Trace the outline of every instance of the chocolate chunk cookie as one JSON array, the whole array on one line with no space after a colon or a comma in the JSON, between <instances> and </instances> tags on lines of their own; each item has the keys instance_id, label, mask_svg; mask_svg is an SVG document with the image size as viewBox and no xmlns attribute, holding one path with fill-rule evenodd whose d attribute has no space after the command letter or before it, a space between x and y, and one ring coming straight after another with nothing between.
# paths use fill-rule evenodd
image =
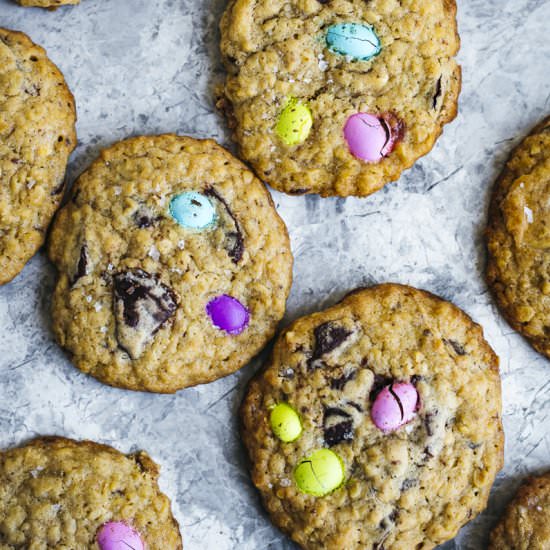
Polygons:
<instances>
[{"instance_id":1,"label":"chocolate chunk cookie","mask_svg":"<svg viewBox=\"0 0 550 550\"><path fill-rule=\"evenodd\" d=\"M264 185L241 163L214 142L171 135L131 138L106 149L74 185L71 201L60 212L53 225L48 254L60 271L53 299L53 327L59 343L69 351L76 366L107 384L137 390L168 392L217 379L242 367L268 342L283 314L291 283L292 259L287 232Z\"/></svg>"},{"instance_id":2,"label":"chocolate chunk cookie","mask_svg":"<svg viewBox=\"0 0 550 550\"><path fill-rule=\"evenodd\" d=\"M28 7L40 7L44 8L55 9L60 6L67 5L75 5L80 3L80 0L16 0L21 6Z\"/></svg>"},{"instance_id":3,"label":"chocolate chunk cookie","mask_svg":"<svg viewBox=\"0 0 550 550\"><path fill-rule=\"evenodd\" d=\"M242 436L252 463L252 478L274 523L305 549L357 549L428 550L454 537L461 526L485 508L492 483L503 462L503 434L501 420L501 396L498 359L484 339L482 329L457 307L426 292L392 283L354 292L332 308L297 320L277 340L270 364L251 382L242 406Z\"/></svg>"},{"instance_id":4,"label":"chocolate chunk cookie","mask_svg":"<svg viewBox=\"0 0 550 550\"><path fill-rule=\"evenodd\" d=\"M252 165L260 177L277 189L292 194L317 193L323 196L366 196L395 180L419 158L430 151L445 125L455 117L462 73L454 58L459 48L455 0L280 0L230 0L221 23L221 52L227 71L225 86L219 93L219 107L226 112L242 157Z\"/></svg>"},{"instance_id":5,"label":"chocolate chunk cookie","mask_svg":"<svg viewBox=\"0 0 550 550\"><path fill-rule=\"evenodd\" d=\"M63 196L65 171L69 155L76 145L75 122L76 118L74 100L60 71L48 58L45 51L22 33L0 28L0 172L2 180L0 187L0 284L5 284L15 277L43 243L48 225Z\"/></svg>"},{"instance_id":6,"label":"chocolate chunk cookie","mask_svg":"<svg viewBox=\"0 0 550 550\"><path fill-rule=\"evenodd\" d=\"M550 472L542 476L529 478L519 490L516 496L508 507L504 516L492 533L490 546L489 550L548 550L550 546Z\"/></svg>"},{"instance_id":7,"label":"chocolate chunk cookie","mask_svg":"<svg viewBox=\"0 0 550 550\"><path fill-rule=\"evenodd\" d=\"M490 209L487 237L489 256L487 271L487 279L490 287L502 312L512 327L525 336L537 351L550 358L550 116L536 127L530 135L515 149L495 186Z\"/></svg>"},{"instance_id":8,"label":"chocolate chunk cookie","mask_svg":"<svg viewBox=\"0 0 550 550\"><path fill-rule=\"evenodd\" d=\"M178 525L171 512L169 499L160 491L157 482L159 475L158 467L144 451L127 456L110 447L89 441L80 442L56 437L38 438L24 446L0 452L0 547L4 550L50 548L78 550L98 549L105 550L124 547L108 543L113 530L120 540L127 543L127 547L136 550L180 550L182 546Z\"/></svg>"}]
</instances>

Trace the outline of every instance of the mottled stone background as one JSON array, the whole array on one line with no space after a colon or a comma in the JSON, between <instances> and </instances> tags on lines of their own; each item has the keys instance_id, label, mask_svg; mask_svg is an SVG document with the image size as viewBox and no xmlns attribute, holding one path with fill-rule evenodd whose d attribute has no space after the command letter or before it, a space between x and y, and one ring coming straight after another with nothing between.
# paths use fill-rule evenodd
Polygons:
<instances>
[{"instance_id":1,"label":"mottled stone background","mask_svg":"<svg viewBox=\"0 0 550 550\"><path fill-rule=\"evenodd\" d=\"M506 465L495 486L488 511L462 530L457 539L442 549L483 550L489 529L524 476L550 468L550 362L535 353L503 320L493 306L483 279L484 253L482 238L490 188L512 146L550 109L550 0L459 0L464 85L459 118L447 129L433 152L393 185L365 200L275 196L279 210L289 226L295 257L295 281L284 322L337 301L348 289L378 281L397 281L423 287L457 303L485 327L487 337L501 358L506 436ZM76 371L52 339L48 309L55 271L40 252L13 283L0 288L0 446L10 446L40 434L61 434L75 438L89 438L114 445L124 451L145 448L162 466L162 487L172 499L187 550L288 550L296 547L269 524L247 474L235 416L247 380L261 361L224 380L169 396L146 395L109 388ZM217 24L226 0L83 0L81 5L51 12L18 7L9 0L0 0L0 25L24 31L45 48L65 74L77 100L79 144L69 168L70 180L86 168L102 147L130 135L171 131L229 142L225 124L213 107L212 88L222 75L217 44Z\"/></svg>"}]
</instances>

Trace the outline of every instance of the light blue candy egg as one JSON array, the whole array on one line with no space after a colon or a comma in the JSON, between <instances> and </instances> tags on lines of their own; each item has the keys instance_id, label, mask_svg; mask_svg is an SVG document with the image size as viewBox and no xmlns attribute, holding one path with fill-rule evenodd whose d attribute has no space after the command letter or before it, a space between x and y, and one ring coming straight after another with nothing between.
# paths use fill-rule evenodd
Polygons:
<instances>
[{"instance_id":1,"label":"light blue candy egg","mask_svg":"<svg viewBox=\"0 0 550 550\"><path fill-rule=\"evenodd\" d=\"M327 44L330 50L341 55L348 56L355 60L368 61L381 52L381 43L372 26L360 23L342 23L332 25L328 28L326 38Z\"/></svg>"},{"instance_id":2,"label":"light blue candy egg","mask_svg":"<svg viewBox=\"0 0 550 550\"><path fill-rule=\"evenodd\" d=\"M205 229L212 225L216 220L216 211L211 201L203 194L196 192L187 192L179 194L172 198L169 209L172 216L182 227L193 229Z\"/></svg>"}]
</instances>

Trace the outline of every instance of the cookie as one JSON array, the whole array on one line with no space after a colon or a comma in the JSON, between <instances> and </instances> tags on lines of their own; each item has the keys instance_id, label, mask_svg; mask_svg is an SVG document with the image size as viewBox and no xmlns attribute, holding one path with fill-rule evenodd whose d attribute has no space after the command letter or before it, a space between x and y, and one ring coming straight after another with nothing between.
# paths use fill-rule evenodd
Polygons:
<instances>
[{"instance_id":1,"label":"cookie","mask_svg":"<svg viewBox=\"0 0 550 550\"><path fill-rule=\"evenodd\" d=\"M67 5L75 5L80 3L80 0L16 0L21 6L28 7L39 7L46 8L55 9L60 6Z\"/></svg>"},{"instance_id":2,"label":"cookie","mask_svg":"<svg viewBox=\"0 0 550 550\"><path fill-rule=\"evenodd\" d=\"M57 437L38 438L21 447L0 452L0 548L7 550L23 548L37 548L120 550L131 548L138 550L181 550L182 544L178 524L171 512L169 499L158 488L159 468L145 452L125 455L108 446L89 441L78 441Z\"/></svg>"},{"instance_id":3,"label":"cookie","mask_svg":"<svg viewBox=\"0 0 550 550\"><path fill-rule=\"evenodd\" d=\"M59 212L50 234L49 254L60 274L53 298L53 325L58 342L69 351L76 366L107 384L137 390L168 392L217 379L242 367L268 342L283 315L292 277L292 259L287 231L264 185L241 163L214 142L170 135L133 138L108 147L75 184L71 201Z\"/></svg>"},{"instance_id":4,"label":"cookie","mask_svg":"<svg viewBox=\"0 0 550 550\"><path fill-rule=\"evenodd\" d=\"M457 307L428 293L398 284L384 284L352 293L336 306L297 320L277 339L270 364L251 382L242 406L242 436L250 458L253 480L274 523L306 550L355 549L429 550L455 536L460 527L485 508L492 483L503 462L503 434L501 420L501 393L497 357L484 339L482 329Z\"/></svg>"},{"instance_id":5,"label":"cookie","mask_svg":"<svg viewBox=\"0 0 550 550\"><path fill-rule=\"evenodd\" d=\"M550 117L548 117L514 150L494 188L486 234L488 249L487 281L501 311L512 327L526 337L537 351L550 358L550 225L548 221L550 217Z\"/></svg>"},{"instance_id":6,"label":"cookie","mask_svg":"<svg viewBox=\"0 0 550 550\"><path fill-rule=\"evenodd\" d=\"M15 277L44 242L46 230L63 196L65 171L69 156L76 144L75 123L76 116L74 100L60 71L48 58L45 51L22 33L0 28L0 171L2 182L0 189L0 284L5 284Z\"/></svg>"},{"instance_id":7,"label":"cookie","mask_svg":"<svg viewBox=\"0 0 550 550\"><path fill-rule=\"evenodd\" d=\"M279 0L230 0L221 22L221 52L227 71L226 83L219 92L218 106L226 112L242 157L253 166L260 177L278 190L293 194L317 193L323 196L366 196L395 180L420 157L430 152L444 125L455 118L462 74L454 58L459 48L455 0Z\"/></svg>"},{"instance_id":8,"label":"cookie","mask_svg":"<svg viewBox=\"0 0 550 550\"><path fill-rule=\"evenodd\" d=\"M530 477L520 488L514 499L509 505L502 519L492 533L489 550L548 550L550 546L550 472L538 477Z\"/></svg>"}]
</instances>

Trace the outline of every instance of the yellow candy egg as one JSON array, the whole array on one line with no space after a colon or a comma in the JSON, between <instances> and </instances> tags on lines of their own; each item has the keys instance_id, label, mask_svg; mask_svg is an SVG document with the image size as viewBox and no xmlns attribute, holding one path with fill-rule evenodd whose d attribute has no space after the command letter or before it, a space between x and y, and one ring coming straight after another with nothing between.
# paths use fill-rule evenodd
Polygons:
<instances>
[{"instance_id":1,"label":"yellow candy egg","mask_svg":"<svg viewBox=\"0 0 550 550\"><path fill-rule=\"evenodd\" d=\"M313 122L312 114L310 108L304 103L295 98L290 98L281 112L276 127L276 133L285 144L290 146L302 143L307 139L311 130Z\"/></svg>"},{"instance_id":2,"label":"yellow candy egg","mask_svg":"<svg viewBox=\"0 0 550 550\"><path fill-rule=\"evenodd\" d=\"M288 403L280 403L272 409L270 416L270 422L273 433L281 440L284 442L291 442L297 440L300 436L302 432L302 424L298 414Z\"/></svg>"},{"instance_id":3,"label":"yellow candy egg","mask_svg":"<svg viewBox=\"0 0 550 550\"><path fill-rule=\"evenodd\" d=\"M295 481L299 489L304 493L319 497L328 495L343 484L345 476L345 468L342 459L335 453L328 449L319 449L301 461L296 468L294 472Z\"/></svg>"}]
</instances>

